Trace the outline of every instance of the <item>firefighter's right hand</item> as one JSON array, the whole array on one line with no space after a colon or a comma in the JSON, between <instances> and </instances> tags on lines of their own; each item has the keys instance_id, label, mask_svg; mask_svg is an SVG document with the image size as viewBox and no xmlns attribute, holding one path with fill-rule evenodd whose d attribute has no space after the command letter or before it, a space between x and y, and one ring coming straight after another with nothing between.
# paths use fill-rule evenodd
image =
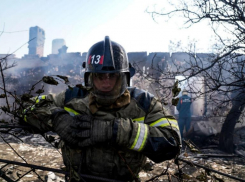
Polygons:
<instances>
[{"instance_id":1,"label":"firefighter's right hand","mask_svg":"<svg viewBox=\"0 0 245 182\"><path fill-rule=\"evenodd\" d=\"M70 135L78 140L79 140L77 146L81 147L85 147L103 143L107 143L110 144L112 143L113 133L113 128L114 120L107 120L97 119L92 116L86 114L83 114L73 117L76 118L76 122L71 127L74 129L72 134Z\"/></svg>"},{"instance_id":2,"label":"firefighter's right hand","mask_svg":"<svg viewBox=\"0 0 245 182\"><path fill-rule=\"evenodd\" d=\"M72 145L76 145L78 142L79 141L75 138L71 136L71 134L73 131L74 130L70 127L76 122L76 119L68 114L69 113L62 113L55 117L52 122L53 126L53 130L59 135L61 139L65 141L67 144Z\"/></svg>"}]
</instances>

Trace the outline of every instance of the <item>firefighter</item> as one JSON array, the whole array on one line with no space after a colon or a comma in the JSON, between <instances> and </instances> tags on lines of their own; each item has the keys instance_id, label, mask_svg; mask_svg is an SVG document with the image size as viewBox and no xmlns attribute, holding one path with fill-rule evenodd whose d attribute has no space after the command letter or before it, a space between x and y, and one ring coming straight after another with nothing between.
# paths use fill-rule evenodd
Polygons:
<instances>
[{"instance_id":1,"label":"firefighter","mask_svg":"<svg viewBox=\"0 0 245 182\"><path fill-rule=\"evenodd\" d=\"M68 181L90 181L84 178L80 174L84 174L116 180L132 181L137 179L139 173L146 163L146 157L157 163L175 158L179 154L181 147L181 142L178 124L175 118L168 113L157 99L151 94L143 90L132 87L128 87L130 84L130 77L134 75L135 70L128 61L127 55L123 47L106 36L104 40L93 45L89 50L86 58L84 79L85 81L85 86L79 86L68 89L58 94L51 94L33 99L33 101L25 111L24 121L38 128L41 132L54 131L60 136L61 140L60 146L62 151L63 161L70 175Z\"/></svg>"},{"instance_id":2,"label":"firefighter","mask_svg":"<svg viewBox=\"0 0 245 182\"><path fill-rule=\"evenodd\" d=\"M179 113L179 117L178 122L181 135L182 139L183 137L183 131L185 127L186 133L190 130L191 120L191 112L190 108L192 103L192 99L188 96L188 92L185 88L184 90L183 88L182 95L179 100L177 105L177 109Z\"/></svg>"}]
</instances>

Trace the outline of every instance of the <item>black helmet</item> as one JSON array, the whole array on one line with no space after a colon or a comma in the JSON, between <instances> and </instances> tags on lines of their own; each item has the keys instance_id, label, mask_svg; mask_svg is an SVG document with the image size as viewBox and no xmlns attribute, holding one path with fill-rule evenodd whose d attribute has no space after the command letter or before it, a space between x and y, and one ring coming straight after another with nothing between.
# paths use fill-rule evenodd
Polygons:
<instances>
[{"instance_id":1,"label":"black helmet","mask_svg":"<svg viewBox=\"0 0 245 182\"><path fill-rule=\"evenodd\" d=\"M127 78L127 83L129 87L130 83L130 77L134 76L135 71L133 67L131 65L128 60L127 54L123 47L119 44L115 42L110 40L109 36L106 36L104 41L101 41L93 45L89 50L87 54L86 60L86 64L82 64L85 69L84 79L85 81L85 86L89 86L89 77L90 73L113 73L122 72L126 74Z\"/></svg>"},{"instance_id":2,"label":"black helmet","mask_svg":"<svg viewBox=\"0 0 245 182\"><path fill-rule=\"evenodd\" d=\"M85 86L92 86L93 90L92 92L97 98L101 99L105 102L110 103L124 93L126 89L126 87L130 85L130 77L134 76L135 70L131 65L128 60L127 54L123 47L119 44L110 40L109 36L106 36L104 41L101 41L93 45L89 50L87 54L86 61L86 65L84 62L83 67L85 67L85 72L84 76ZM93 84L92 78L95 73L118 73L119 77L112 91L106 94L99 91Z\"/></svg>"}]
</instances>

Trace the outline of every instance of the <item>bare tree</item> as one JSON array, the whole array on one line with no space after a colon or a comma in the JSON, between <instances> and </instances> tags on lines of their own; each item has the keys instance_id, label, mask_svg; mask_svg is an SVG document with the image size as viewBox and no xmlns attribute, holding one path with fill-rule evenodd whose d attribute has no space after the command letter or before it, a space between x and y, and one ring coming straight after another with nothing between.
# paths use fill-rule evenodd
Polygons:
<instances>
[{"instance_id":1,"label":"bare tree","mask_svg":"<svg viewBox=\"0 0 245 182\"><path fill-rule=\"evenodd\" d=\"M244 0L176 0L169 2L172 9L167 9L148 11L155 20L158 16L170 18L174 16L181 16L185 20L184 24L187 28L193 25L207 20L216 36L217 42L214 46L213 52L208 59L204 60L199 57L193 52L188 52L191 58L188 62L189 65L183 68L180 68L179 73L186 75L186 79L196 76L201 76L205 77L205 82L206 88L204 94L208 96L208 101L213 101L209 103L215 103L218 108L226 107L232 102L232 108L227 115L221 131L219 148L231 153L234 151L233 144L233 134L234 128L244 108L245 102L245 87L244 83L245 71L244 66L245 58L244 54L245 50L245 4ZM226 31L225 37L220 31Z\"/></svg>"}]
</instances>

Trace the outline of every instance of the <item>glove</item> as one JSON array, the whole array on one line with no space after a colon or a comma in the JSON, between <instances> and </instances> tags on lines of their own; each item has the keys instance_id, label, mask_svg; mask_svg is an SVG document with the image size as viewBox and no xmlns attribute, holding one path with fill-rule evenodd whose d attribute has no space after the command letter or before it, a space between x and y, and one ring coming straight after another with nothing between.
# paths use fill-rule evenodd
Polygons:
<instances>
[{"instance_id":1,"label":"glove","mask_svg":"<svg viewBox=\"0 0 245 182\"><path fill-rule=\"evenodd\" d=\"M71 125L75 123L76 122L76 118L71 116L66 112L62 112L62 113L57 114L52 121L53 126L53 130L59 135L62 140L63 140L68 144L72 145L76 145L79 141L75 138L72 137L71 134L73 132L73 128L72 130Z\"/></svg>"},{"instance_id":2,"label":"glove","mask_svg":"<svg viewBox=\"0 0 245 182\"><path fill-rule=\"evenodd\" d=\"M112 142L113 134L113 128L114 120L112 121L108 121L96 119L92 116L88 115L78 115L74 117L76 118L76 122L70 126L74 129L71 135L76 139L79 140L78 146L80 147L84 147L94 145L98 143L111 142Z\"/></svg>"}]
</instances>

